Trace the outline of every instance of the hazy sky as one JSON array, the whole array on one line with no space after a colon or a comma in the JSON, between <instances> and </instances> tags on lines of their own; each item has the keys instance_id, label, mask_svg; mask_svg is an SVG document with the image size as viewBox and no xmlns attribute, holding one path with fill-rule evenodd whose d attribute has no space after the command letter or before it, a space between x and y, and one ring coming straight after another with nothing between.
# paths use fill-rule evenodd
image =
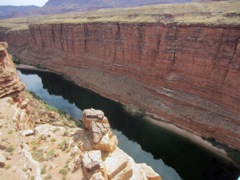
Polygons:
<instances>
[{"instance_id":1,"label":"hazy sky","mask_svg":"<svg viewBox=\"0 0 240 180\"><path fill-rule=\"evenodd\" d=\"M0 6L3 5L12 5L16 6L25 5L23 6L27 5L31 5L42 6L49 0L0 0Z\"/></svg>"}]
</instances>

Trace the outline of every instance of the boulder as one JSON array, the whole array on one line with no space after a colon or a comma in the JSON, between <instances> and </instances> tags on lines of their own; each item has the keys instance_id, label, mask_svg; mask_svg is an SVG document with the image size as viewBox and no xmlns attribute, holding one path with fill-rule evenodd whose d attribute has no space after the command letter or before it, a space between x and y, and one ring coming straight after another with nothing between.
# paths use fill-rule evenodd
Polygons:
<instances>
[{"instance_id":1,"label":"boulder","mask_svg":"<svg viewBox=\"0 0 240 180\"><path fill-rule=\"evenodd\" d=\"M91 121L92 122L93 121L101 123L107 123L108 125L108 120L104 115L103 111L99 110L96 110L92 108L90 109L85 109L83 112L83 120L82 118L84 126L87 129L89 129Z\"/></svg>"},{"instance_id":2,"label":"boulder","mask_svg":"<svg viewBox=\"0 0 240 180\"><path fill-rule=\"evenodd\" d=\"M89 133L90 141L91 139L93 149L98 150L110 152L113 152L117 146L118 142L117 138L116 137L112 132L110 128L110 126L107 119L102 111L93 109L88 109L83 111L83 121L84 125Z\"/></svg>"}]
</instances>

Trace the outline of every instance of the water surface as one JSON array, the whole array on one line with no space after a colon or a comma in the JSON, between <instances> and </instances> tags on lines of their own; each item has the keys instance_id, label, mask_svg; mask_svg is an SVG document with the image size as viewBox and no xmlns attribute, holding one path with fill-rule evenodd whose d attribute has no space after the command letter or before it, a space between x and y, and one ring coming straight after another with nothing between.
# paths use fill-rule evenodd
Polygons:
<instances>
[{"instance_id":1,"label":"water surface","mask_svg":"<svg viewBox=\"0 0 240 180\"><path fill-rule=\"evenodd\" d=\"M44 72L38 72L22 70L22 72L18 71L22 80L26 85L27 89L34 92L42 99L49 104L68 113L76 119L80 119L82 115L82 110L88 108L102 109L108 118L113 131L117 135L119 142L119 147L131 156L133 157L136 162L140 163L144 162L151 166L157 172L161 175L163 180L177 180L181 179L192 180L222 180L236 180L240 173L239 170L230 163L218 156L196 144L170 131L152 124L145 120L139 117L134 117L125 111L123 106L86 89L79 87L57 75Z\"/></svg>"}]
</instances>

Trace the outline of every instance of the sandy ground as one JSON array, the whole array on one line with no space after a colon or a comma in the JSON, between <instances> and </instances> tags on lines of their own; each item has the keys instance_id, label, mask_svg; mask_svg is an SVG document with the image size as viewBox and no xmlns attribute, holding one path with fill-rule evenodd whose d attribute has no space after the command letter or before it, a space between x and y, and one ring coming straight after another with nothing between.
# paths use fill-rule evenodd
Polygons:
<instances>
[{"instance_id":1,"label":"sandy ground","mask_svg":"<svg viewBox=\"0 0 240 180\"><path fill-rule=\"evenodd\" d=\"M16 64L16 68L20 69L33 70L39 71L50 72L49 70L45 69L40 69L33 66L26 65L22 64Z\"/></svg>"},{"instance_id":2,"label":"sandy ground","mask_svg":"<svg viewBox=\"0 0 240 180\"><path fill-rule=\"evenodd\" d=\"M179 128L176 126L175 125L160 121L152 118L148 116L143 117L150 122L158 126L160 126L175 133L184 137L194 142L207 149L232 162L233 162L228 156L226 152L222 149L220 149L214 146L209 142L205 140L204 141L201 137L191 133Z\"/></svg>"}]
</instances>

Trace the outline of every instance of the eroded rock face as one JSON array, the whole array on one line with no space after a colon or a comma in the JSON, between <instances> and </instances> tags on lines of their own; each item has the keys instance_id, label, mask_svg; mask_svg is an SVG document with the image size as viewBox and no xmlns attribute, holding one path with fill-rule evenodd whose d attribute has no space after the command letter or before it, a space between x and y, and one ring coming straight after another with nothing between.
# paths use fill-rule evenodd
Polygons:
<instances>
[{"instance_id":1,"label":"eroded rock face","mask_svg":"<svg viewBox=\"0 0 240 180\"><path fill-rule=\"evenodd\" d=\"M99 110L91 109L85 109L83 112L83 119L84 127L89 130L89 135L92 143L92 147L95 149L104 151L109 152L113 152L116 148L118 144L118 141L116 137L111 130L108 121L107 117L105 117L103 112Z\"/></svg>"},{"instance_id":2,"label":"eroded rock face","mask_svg":"<svg viewBox=\"0 0 240 180\"><path fill-rule=\"evenodd\" d=\"M88 133L92 146L92 150L84 151L82 154L82 162L83 172L85 176L88 179L94 180L105 179L119 180L126 179L143 179L150 180L152 179L157 180L161 180L161 177L150 167L145 164L136 164L133 159L117 147L118 140L111 130L107 119L102 111L93 109L85 109L83 112L83 120L84 126Z\"/></svg>"},{"instance_id":3,"label":"eroded rock face","mask_svg":"<svg viewBox=\"0 0 240 180\"><path fill-rule=\"evenodd\" d=\"M84 110L83 115L83 122L86 130L80 129L70 122L64 122L68 121L55 112L51 111L41 112L39 102L33 103L39 105L38 109L32 110L33 104L29 109L30 100L23 97L21 92L24 88L23 84L19 79L16 73L16 69L12 62L11 57L6 51L7 43L0 43L0 51L2 55L0 60L2 69L0 82L4 83L11 81L8 87L1 86L2 89L0 99L0 127L1 131L0 158L0 168L3 169L1 176L4 179L8 178L13 179L20 177L23 179L28 179L31 177L38 179L48 179L54 175L55 179L60 179L59 174L62 174L65 180L69 170L71 173L68 179L88 179L95 180L120 179L130 179L134 173L132 169L137 167L136 163L126 154L117 148L118 140L111 130L107 119L102 111L93 109ZM56 164L58 168L65 167L59 170L59 173L54 172L45 176L47 164L41 165L43 161L51 163L49 170L56 166ZM14 169L19 169L9 174L8 170L14 161ZM148 178L148 172L143 170L143 177ZM61 117L59 121L56 125L55 120L57 115ZM15 88L18 83L20 88ZM47 115L47 119L41 121L42 118L46 118ZM69 137L69 131L73 132ZM29 118L34 116L35 119ZM45 149L37 149L41 147ZM10 157L8 153L12 153ZM24 171L19 170L24 168ZM38 113L32 111L39 111ZM57 140L59 143L55 143Z\"/></svg>"},{"instance_id":4,"label":"eroded rock face","mask_svg":"<svg viewBox=\"0 0 240 180\"><path fill-rule=\"evenodd\" d=\"M14 64L12 60L12 56L7 52L8 44L5 42L0 42L0 98L7 96L11 96L13 97L20 96L20 93L25 89L25 85L21 82L18 75Z\"/></svg>"},{"instance_id":5,"label":"eroded rock face","mask_svg":"<svg viewBox=\"0 0 240 180\"><path fill-rule=\"evenodd\" d=\"M28 106L29 99L25 99L23 92L25 89L25 84L21 82L21 81L17 73L16 68L12 60L12 56L8 53L7 49L8 47L8 43L6 42L0 42L0 98L9 97L14 105L15 102L17 104L17 108L16 110L14 119L16 120L17 124L17 129L20 130L28 130L23 132L24 133L28 134L30 133L26 131L31 131L31 133L35 133L32 130L33 126L33 122L28 116L29 111Z\"/></svg>"},{"instance_id":6,"label":"eroded rock face","mask_svg":"<svg viewBox=\"0 0 240 180\"><path fill-rule=\"evenodd\" d=\"M27 136L27 135L34 134L33 128L34 124L33 120L29 118L28 114L29 112L29 108L28 106L29 100L24 97L25 84L21 82L21 81L17 73L16 68L12 60L12 56L8 53L7 49L8 47L8 43L6 42L0 42L0 99L3 98L8 97L12 104L12 105L16 105L15 111L14 114L14 119L16 122L16 129L19 130L23 130L22 133Z\"/></svg>"},{"instance_id":7,"label":"eroded rock face","mask_svg":"<svg viewBox=\"0 0 240 180\"><path fill-rule=\"evenodd\" d=\"M208 27L204 25L180 25L136 24L113 23L109 24L95 23L89 24L63 24L29 25L31 40L24 38L14 32L12 37L21 38L23 44L29 43L27 51L20 46L13 49L26 64L39 65L69 77L77 84L97 92L104 96L128 105L131 103L144 109L148 112L158 115L161 120L170 122L186 130L201 136L212 138L236 148L240 148L240 88L240 35L239 26L216 26Z\"/></svg>"}]
</instances>

